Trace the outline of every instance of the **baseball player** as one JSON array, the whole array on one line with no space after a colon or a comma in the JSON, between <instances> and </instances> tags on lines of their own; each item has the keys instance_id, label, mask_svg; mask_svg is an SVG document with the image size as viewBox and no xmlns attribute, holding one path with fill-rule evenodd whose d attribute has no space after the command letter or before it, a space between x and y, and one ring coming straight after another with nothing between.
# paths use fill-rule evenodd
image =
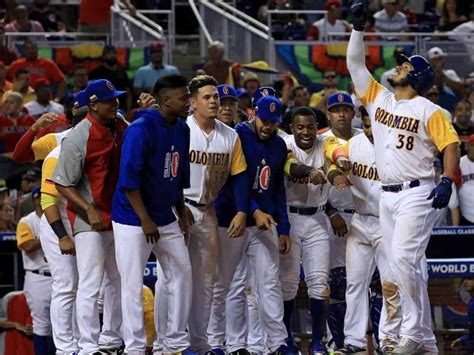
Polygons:
<instances>
[{"instance_id":1,"label":"baseball player","mask_svg":"<svg viewBox=\"0 0 474 355\"><path fill-rule=\"evenodd\" d=\"M180 117L186 117L189 107L189 91L186 78L176 75L170 75L161 79L155 84L154 93L158 100L160 110L152 109L140 111L139 116L128 128L124 138L118 185L113 200L112 216L114 232L116 257L121 280L122 293L123 336L125 344L125 351L130 354L144 354L147 346L143 314L143 274L150 254L153 250L163 271L169 294L167 331L164 340L165 352L176 353L189 347L189 341L186 329L191 301L191 266L183 235L188 230L188 222L183 199L183 189L189 187L189 128ZM175 208L179 219L179 223L172 209Z\"/></svg>"},{"instance_id":2,"label":"baseball player","mask_svg":"<svg viewBox=\"0 0 474 355\"><path fill-rule=\"evenodd\" d=\"M116 317L116 326L120 327L121 320L120 293L120 280L115 259L114 242L111 221L111 213L112 197L118 177L121 144L124 131L127 126L123 120L117 120L118 96L124 93L116 90L108 80L96 80L90 82L86 89L86 96L89 102L89 114L74 129L74 133L67 136L62 143L58 161L51 181L55 182L57 190L68 200L67 211L74 237L79 279L76 300L77 321L80 333L79 345L82 353L91 353L99 351L99 339L100 327L97 300L104 273L106 270L108 284L106 285L112 314ZM117 342L114 347L121 346L116 335Z\"/></svg>"},{"instance_id":3,"label":"baseball player","mask_svg":"<svg viewBox=\"0 0 474 355\"><path fill-rule=\"evenodd\" d=\"M189 243L188 247L192 270L192 300L188 326L191 348L200 354L211 353L207 332L211 310L214 284L218 259L219 241L216 213L213 204L220 190L230 175L237 191L243 191L247 185L245 171L247 167L240 140L235 131L216 119L219 107L219 98L217 90L217 83L213 77L205 75L201 75L192 79L189 85L193 114L186 119L190 130L190 145L189 149L190 167L190 187L184 190L185 203L191 211L195 223L189 228ZM240 195L235 197L238 208L230 223L229 236L236 236L241 235L245 227L246 212L249 204ZM165 292L158 290L163 298Z\"/></svg>"},{"instance_id":4,"label":"baseball player","mask_svg":"<svg viewBox=\"0 0 474 355\"><path fill-rule=\"evenodd\" d=\"M403 320L400 332L400 341L392 353L397 354L412 354L422 351L438 352L431 332L428 340L423 331L422 308L429 307L429 299L421 296L426 286L421 275L420 267L433 227L435 216L433 208L446 208L451 195L453 178L459 167L459 139L457 135L442 109L421 96L434 84L434 71L425 58L416 55L406 59L402 65L397 66L389 81L394 89L392 93L374 80L365 65L363 32L367 16L366 3L360 3L352 6L354 29L351 34L347 54L347 64L357 95L370 115L374 142L377 171L382 184L382 192L380 200L380 220L382 235L390 250L389 261L394 277L400 291ZM436 151L444 153L444 175L439 183L435 186L433 165Z\"/></svg>"},{"instance_id":5,"label":"baseball player","mask_svg":"<svg viewBox=\"0 0 474 355\"><path fill-rule=\"evenodd\" d=\"M247 219L247 232L244 237L246 241L244 248L250 266L254 273L256 288L256 293L263 333L266 335L265 345L269 353L276 352L280 353L286 351L286 342L287 334L283 321L283 301L280 282L278 277L279 267L279 252L286 255L290 250L290 240L288 235L290 227L286 209L286 200L284 184L284 166L286 158L286 147L284 142L276 133L278 124L281 123L282 105L278 99L272 96L265 96L258 100L255 109L255 120L237 125L236 130L242 141L243 149L248 166L250 197L249 217ZM232 211L232 205L228 205L225 210ZM233 275L225 281L229 284Z\"/></svg>"},{"instance_id":6,"label":"baseball player","mask_svg":"<svg viewBox=\"0 0 474 355\"><path fill-rule=\"evenodd\" d=\"M346 235L348 231L354 211L354 205L351 192L347 190L343 191L331 186L328 193L328 207L326 211L330 220L330 225L329 230L332 235L330 239L330 293L327 321L336 349L344 348L344 335L343 331L344 323L344 317L346 306L345 300L346 282L345 260L346 246ZM340 143L344 144L351 138L361 133L362 129L352 128L352 121L355 115L354 105L349 94L341 92L336 92L328 97L327 106L327 116L332 128L320 135L324 138L334 136L338 138Z\"/></svg>"},{"instance_id":7,"label":"baseball player","mask_svg":"<svg viewBox=\"0 0 474 355\"><path fill-rule=\"evenodd\" d=\"M287 344L289 352L298 353L291 334L291 320L296 296L300 279L300 264L302 260L310 301L310 308L312 319L312 337L310 354L326 354L326 349L322 342L326 320L326 303L329 296L329 251L328 218L324 212L327 201L329 187L326 180L327 169L331 161L337 160L341 167L350 168L347 159L342 152L338 138L333 136L325 138L317 137L317 119L313 110L305 106L296 108L292 113L290 127L293 134L285 139L288 150L288 158L285 166L286 178L286 194L289 220L292 227L290 234L292 245L290 253L280 258L280 279L282 286L285 312L284 319L288 334Z\"/></svg>"},{"instance_id":8,"label":"baseball player","mask_svg":"<svg viewBox=\"0 0 474 355\"><path fill-rule=\"evenodd\" d=\"M41 241L45 255L49 264L53 281L52 286L51 309L51 322L54 342L56 347L57 354L68 354L79 351L77 340L74 333L75 316L74 305L77 288L78 277L74 243L71 228L66 211L66 200L60 195L51 179L60 153L60 141L59 145L55 148L45 157L42 168L41 205L44 213L41 218L40 229ZM88 109L85 91L80 91L75 97L76 114L87 114Z\"/></svg>"},{"instance_id":9,"label":"baseball player","mask_svg":"<svg viewBox=\"0 0 474 355\"><path fill-rule=\"evenodd\" d=\"M352 191L355 209L347 239L346 258L347 287L346 294L347 307L344 322L345 346L343 353L367 353L366 331L369 314L369 306L368 291L376 265L379 271L388 312L388 320L382 318L379 325L384 338L380 347L381 353L387 353L393 349L398 337L398 328L401 318L400 303L397 287L394 282L387 259L387 251L382 241L379 219L379 204L381 188L375 163L375 153L369 116L362 116L364 134L357 135L344 144L343 149L349 157L352 166L347 179L337 170L335 166L331 166L328 176L329 181L336 187Z\"/></svg>"},{"instance_id":10,"label":"baseball player","mask_svg":"<svg viewBox=\"0 0 474 355\"><path fill-rule=\"evenodd\" d=\"M465 143L467 154L460 159L460 184L458 188L461 213L461 220L460 224L466 226L470 226L474 225L474 204L472 198L474 190L474 134L468 137L468 141Z\"/></svg>"},{"instance_id":11,"label":"baseball player","mask_svg":"<svg viewBox=\"0 0 474 355\"><path fill-rule=\"evenodd\" d=\"M17 228L17 246L22 252L23 264L25 271L24 292L33 321L33 345L35 350L35 354L44 355L54 354L55 350L51 333L50 310L52 283L51 274L49 270L49 266L46 260L39 237L40 233L40 219L43 213L40 202L41 198L40 188L39 186L32 190L32 196L36 210L19 220Z\"/></svg>"},{"instance_id":12,"label":"baseball player","mask_svg":"<svg viewBox=\"0 0 474 355\"><path fill-rule=\"evenodd\" d=\"M221 190L215 202L216 215L218 220L219 244L219 251L216 281L214 286L212 306L208 329L209 342L215 354L223 354L224 344L228 353L237 353L241 354L248 353L246 349L248 332L246 310L247 299L246 295L247 275L247 259L243 257L239 260L229 260L234 254L229 253L229 250L242 250L245 238L230 238L228 233L232 215L224 212L227 204L234 204L234 195L243 194L243 198L248 201L248 189L234 191L232 177L230 177ZM230 127L234 127L238 113L238 97L234 88L225 84L217 86L220 103L217 119ZM222 283L222 274L229 278L233 278L230 286ZM233 268L237 262L237 269Z\"/></svg>"}]
</instances>

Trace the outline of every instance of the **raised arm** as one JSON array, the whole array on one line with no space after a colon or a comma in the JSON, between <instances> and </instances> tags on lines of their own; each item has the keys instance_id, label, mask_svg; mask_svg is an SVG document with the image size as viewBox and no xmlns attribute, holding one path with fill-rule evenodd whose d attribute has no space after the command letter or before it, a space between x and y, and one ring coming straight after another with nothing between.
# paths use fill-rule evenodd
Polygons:
<instances>
[{"instance_id":1,"label":"raised arm","mask_svg":"<svg viewBox=\"0 0 474 355\"><path fill-rule=\"evenodd\" d=\"M361 97L366 91L371 80L371 75L365 64L365 56L363 38L363 33L367 16L367 8L365 2L356 4L351 7L351 11L353 16L353 24L354 28L351 33L347 51L347 66L356 91Z\"/></svg>"}]
</instances>

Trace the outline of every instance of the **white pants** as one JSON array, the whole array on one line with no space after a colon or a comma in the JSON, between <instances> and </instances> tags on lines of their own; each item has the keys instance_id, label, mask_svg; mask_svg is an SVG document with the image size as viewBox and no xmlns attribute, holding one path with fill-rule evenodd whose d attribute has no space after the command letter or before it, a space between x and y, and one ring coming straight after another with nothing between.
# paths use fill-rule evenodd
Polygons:
<instances>
[{"instance_id":1,"label":"white pants","mask_svg":"<svg viewBox=\"0 0 474 355\"><path fill-rule=\"evenodd\" d=\"M247 301L245 290L247 283L247 260L245 254L245 249L248 239L245 235L238 238L228 238L227 228L219 227L219 249L218 264L216 276L216 282L214 287L212 309L208 329L209 342L212 348L223 348L226 342L228 353L246 347L247 343L247 319L246 315Z\"/></svg>"},{"instance_id":2,"label":"white pants","mask_svg":"<svg viewBox=\"0 0 474 355\"><path fill-rule=\"evenodd\" d=\"M52 292L50 316L54 343L57 351L56 354L69 354L80 351L75 334L75 304L78 281L78 276L76 260L76 256L68 255L62 255L59 248L58 238L48 223L45 215L41 216L40 233L41 245L48 262L52 276ZM70 236L71 231L69 222L63 219L63 223Z\"/></svg>"},{"instance_id":3,"label":"white pants","mask_svg":"<svg viewBox=\"0 0 474 355\"><path fill-rule=\"evenodd\" d=\"M329 271L329 237L327 229L328 223L328 218L324 212L318 212L313 215L309 216L290 213L288 215L292 227L290 232L291 244L290 254L284 255L280 255L280 279L282 286L283 300L287 301L295 299L297 293L300 280L300 265L302 260L309 297L315 299L324 300L328 298L329 294L329 287L328 283Z\"/></svg>"},{"instance_id":4,"label":"white pants","mask_svg":"<svg viewBox=\"0 0 474 355\"><path fill-rule=\"evenodd\" d=\"M79 346L81 349L81 354L87 354L99 351L99 340L100 328L99 313L97 303L99 292L105 272L107 272L108 278L108 283L106 286L106 298L104 307L104 311L108 307L117 319L118 324L115 324L116 334L121 327L120 286L120 279L117 268L115 256L113 231L108 231L102 232L90 231L75 234L75 242L79 280L76 302L77 321L80 333ZM115 335L118 341L120 338L119 334ZM121 344L117 342L117 347Z\"/></svg>"},{"instance_id":5,"label":"white pants","mask_svg":"<svg viewBox=\"0 0 474 355\"><path fill-rule=\"evenodd\" d=\"M426 200L434 186L433 183L422 182L421 186L401 191L397 193L391 192L382 192L380 203L380 219L382 234L387 240L390 252L388 256L392 272L400 292L403 319L400 332L400 336L422 343L427 334L422 334L427 330L423 329L422 300L428 304L424 305L429 308L429 300L422 294L426 292L426 287L421 274L421 261L424 256L431 234L436 214L431 206L433 200Z\"/></svg>"},{"instance_id":6,"label":"white pants","mask_svg":"<svg viewBox=\"0 0 474 355\"><path fill-rule=\"evenodd\" d=\"M374 216L362 215L355 213L352 219L350 230L347 237L346 260L346 270L347 282L346 299L347 307L344 322L345 343L366 349L367 343L366 338L367 324L369 316L369 301L368 296L369 286L376 266L378 267L382 285L386 282L394 284L387 258L387 254L381 233L379 218ZM401 319L401 309L396 316L387 322L386 311L381 314L386 316L380 318L381 339L388 337L396 339L398 335L398 329Z\"/></svg>"},{"instance_id":7,"label":"white pants","mask_svg":"<svg viewBox=\"0 0 474 355\"><path fill-rule=\"evenodd\" d=\"M252 353L261 354L267 353L269 352L266 346L266 336L263 331L260 316L260 308L258 302L258 288L255 276L255 271L249 268L248 277L248 290L247 294L248 306L247 310L248 312L248 351Z\"/></svg>"},{"instance_id":8,"label":"white pants","mask_svg":"<svg viewBox=\"0 0 474 355\"><path fill-rule=\"evenodd\" d=\"M200 208L188 205L193 214L196 223L190 229L190 239L188 248L192 269L192 297L191 308L188 325L191 347L193 351L201 353L211 350L207 333L211 311L214 286L218 260L219 247L218 224L213 204Z\"/></svg>"},{"instance_id":9,"label":"white pants","mask_svg":"<svg viewBox=\"0 0 474 355\"><path fill-rule=\"evenodd\" d=\"M40 336L51 336L50 308L52 289L52 285L53 281L52 278L53 277L35 274L30 271L25 271L24 292L28 306L29 307L33 322L33 333Z\"/></svg>"},{"instance_id":10,"label":"white pants","mask_svg":"<svg viewBox=\"0 0 474 355\"><path fill-rule=\"evenodd\" d=\"M186 330L190 307L192 282L191 277L191 267L188 252L184 242L184 238L176 221L159 228L160 238L158 242L154 244L147 243L145 236L141 227L120 224L113 221L115 240L115 247L122 288L122 300L123 334L127 354L145 355L147 341L144 328L143 307L143 275L147 261L152 251L160 262L169 294L168 301L168 316L167 329L163 341L166 351L174 353L179 352L189 347L188 336Z\"/></svg>"},{"instance_id":11,"label":"white pants","mask_svg":"<svg viewBox=\"0 0 474 355\"><path fill-rule=\"evenodd\" d=\"M250 267L254 270L254 274L257 292L257 300L263 332L266 336L266 346L269 352L274 352L281 346L286 344L287 332L283 322L283 299L279 277L279 238L276 230L273 226L272 231L264 231L260 230L256 227L251 227L247 229L248 231L248 238L247 255Z\"/></svg>"},{"instance_id":12,"label":"white pants","mask_svg":"<svg viewBox=\"0 0 474 355\"><path fill-rule=\"evenodd\" d=\"M332 227L328 218L328 231L330 238L330 270L339 267L344 267L345 265L346 249L347 235L343 237L339 237L334 234ZM340 215L344 220L349 231L353 214L349 213L345 213L341 212Z\"/></svg>"}]
</instances>

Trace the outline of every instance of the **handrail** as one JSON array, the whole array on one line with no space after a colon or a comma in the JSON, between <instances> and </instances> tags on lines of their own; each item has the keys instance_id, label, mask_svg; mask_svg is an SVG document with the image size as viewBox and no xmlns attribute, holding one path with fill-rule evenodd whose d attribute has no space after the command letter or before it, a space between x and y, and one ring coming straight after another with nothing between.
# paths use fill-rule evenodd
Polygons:
<instances>
[{"instance_id":1,"label":"handrail","mask_svg":"<svg viewBox=\"0 0 474 355\"><path fill-rule=\"evenodd\" d=\"M275 9L277 10L268 10L267 13L271 14L275 13L276 14L325 14L329 11L325 10L303 10L305 11L297 10L281 10Z\"/></svg>"},{"instance_id":2,"label":"handrail","mask_svg":"<svg viewBox=\"0 0 474 355\"><path fill-rule=\"evenodd\" d=\"M163 28L158 23L154 22L146 16L142 14L145 12L148 13L151 11L154 13L164 13L168 14L172 12L169 10L141 10L137 10L136 15L136 17L142 21L142 22L147 24L148 26L153 28L159 33L161 37L165 37ZM128 11L124 13L125 5L119 1L118 5L121 11L119 14L123 14L128 15Z\"/></svg>"},{"instance_id":3,"label":"handrail","mask_svg":"<svg viewBox=\"0 0 474 355\"><path fill-rule=\"evenodd\" d=\"M159 40L162 40L164 36L163 34L156 31L150 28L143 23L139 21L132 16L122 11L114 5L111 8L112 11L117 14L124 19L128 21L137 27L151 36Z\"/></svg>"},{"instance_id":4,"label":"handrail","mask_svg":"<svg viewBox=\"0 0 474 355\"><path fill-rule=\"evenodd\" d=\"M195 0L189 0L189 4L195 16L206 39L209 43L213 42L213 40L201 16L198 10L194 1Z\"/></svg>"},{"instance_id":5,"label":"handrail","mask_svg":"<svg viewBox=\"0 0 474 355\"><path fill-rule=\"evenodd\" d=\"M250 26L250 24L243 21L228 13L224 10L206 0L200 0L201 4L218 13L222 16L228 19L249 31L265 40L269 40L270 38L269 34L254 28Z\"/></svg>"},{"instance_id":6,"label":"handrail","mask_svg":"<svg viewBox=\"0 0 474 355\"><path fill-rule=\"evenodd\" d=\"M268 32L269 30L268 26L243 12L232 6L222 0L215 0L215 4L227 9L235 14L235 16L242 18L243 20L253 24L256 27L260 27L260 30L263 31ZM204 1L208 2L208 0L201 0L201 2L205 2Z\"/></svg>"}]
</instances>

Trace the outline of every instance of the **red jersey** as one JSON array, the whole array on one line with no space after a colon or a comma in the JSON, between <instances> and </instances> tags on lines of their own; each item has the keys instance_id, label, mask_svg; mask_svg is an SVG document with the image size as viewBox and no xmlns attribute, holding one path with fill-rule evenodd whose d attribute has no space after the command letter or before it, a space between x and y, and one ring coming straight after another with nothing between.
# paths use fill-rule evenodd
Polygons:
<instances>
[{"instance_id":1,"label":"red jersey","mask_svg":"<svg viewBox=\"0 0 474 355\"><path fill-rule=\"evenodd\" d=\"M13 80L18 69L25 68L29 70L31 77L30 86L35 87L35 83L41 78L47 78L51 83L55 83L59 81L64 78L64 75L57 65L52 61L48 59L42 57L38 57L35 61L28 61L24 58L19 59L13 62L9 68L6 74L7 80L13 81Z\"/></svg>"},{"instance_id":2,"label":"red jersey","mask_svg":"<svg viewBox=\"0 0 474 355\"><path fill-rule=\"evenodd\" d=\"M99 1L95 0L82 0L80 5L79 16L79 24L106 24L110 23L111 19L111 9L110 9L113 4L113 0L103 0Z\"/></svg>"},{"instance_id":3,"label":"red jersey","mask_svg":"<svg viewBox=\"0 0 474 355\"><path fill-rule=\"evenodd\" d=\"M32 126L35 122L34 118L26 114L22 114L20 118L15 121L9 118L4 114L0 114L0 152L5 153L13 152L17 143L25 132Z\"/></svg>"}]
</instances>

